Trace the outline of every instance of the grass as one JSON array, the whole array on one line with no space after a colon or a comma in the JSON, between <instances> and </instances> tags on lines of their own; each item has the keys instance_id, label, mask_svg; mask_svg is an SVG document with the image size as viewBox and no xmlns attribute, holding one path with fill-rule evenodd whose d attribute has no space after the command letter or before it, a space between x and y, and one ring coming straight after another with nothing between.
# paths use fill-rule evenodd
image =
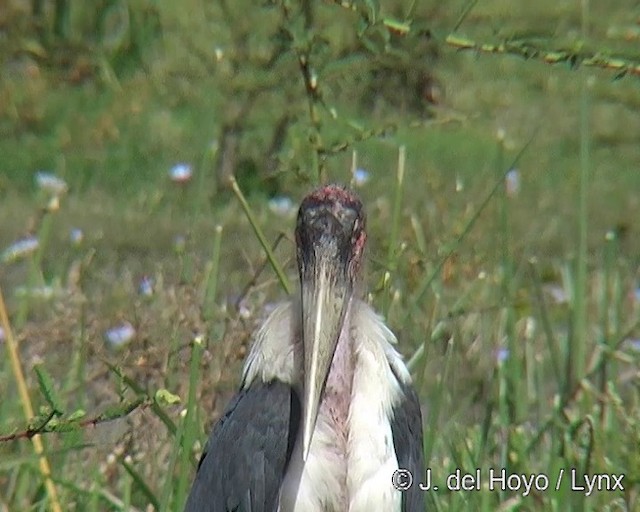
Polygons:
<instances>
[{"instance_id":1,"label":"grass","mask_svg":"<svg viewBox=\"0 0 640 512\"><path fill-rule=\"evenodd\" d=\"M455 511L534 510L640 510L640 392L638 375L640 322L638 161L637 78L594 68L576 70L508 56L456 51L442 43L452 30L475 41L534 40L544 47L572 51L590 47L637 61L636 5L533 3L518 9L498 0L457 8L414 4L413 16L432 30L435 42L401 39L381 28L401 19L412 7L396 2L385 5L365 32L369 53L356 50L355 30L367 10L358 3L354 12L328 3L309 14L275 6L247 9L243 2L215 5L191 0L192 17L169 1L106 3L94 13L62 1L55 31L42 37L24 21L19 2L0 21L4 33L0 79L0 249L27 235L38 236L39 247L14 261L0 261L0 280L23 377L7 356L0 365L0 510L131 510L180 510L208 431L238 385L241 364L266 308L296 283L292 212L275 212L271 197L288 196L296 203L325 173L332 181L351 182L353 165L367 170L371 179L358 189L367 207L369 232L367 296L397 334L423 403L426 459L441 490L427 494L429 510ZM584 486L584 475L624 475L624 491L571 490L571 475ZM50 169L70 187L57 201L34 185L33 172ZM457 470L474 475L477 468L483 480L477 489L445 490L444 481ZM445 95L436 106L415 103L415 89L427 76ZM190 162L195 174L188 183L173 183L166 173L177 162ZM105 339L107 331L129 325L136 334L120 346ZM513 488L489 488L489 474L505 468ZM90 31L95 23L114 30L104 41ZM24 416L27 399L17 392L24 383L34 408ZM414 50L435 57L402 63ZM6 324L0 350L12 350ZM519 185L506 186L505 175L513 170ZM367 71L386 68L386 83ZM42 467L43 456L50 463L51 481ZM230 189L227 165L236 172ZM301 54L313 67L299 66Z\"/></svg>"}]
</instances>

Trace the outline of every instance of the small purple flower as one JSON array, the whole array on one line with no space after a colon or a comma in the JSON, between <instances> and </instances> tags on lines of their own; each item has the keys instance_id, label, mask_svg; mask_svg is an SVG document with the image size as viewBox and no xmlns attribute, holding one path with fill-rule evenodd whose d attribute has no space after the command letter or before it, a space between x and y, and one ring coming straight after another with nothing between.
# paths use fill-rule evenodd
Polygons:
<instances>
[{"instance_id":1,"label":"small purple flower","mask_svg":"<svg viewBox=\"0 0 640 512\"><path fill-rule=\"evenodd\" d=\"M4 330L1 326L0 328L0 342L4 341L6 339Z\"/></svg>"},{"instance_id":2,"label":"small purple flower","mask_svg":"<svg viewBox=\"0 0 640 512\"><path fill-rule=\"evenodd\" d=\"M509 197L514 197L519 193L520 189L520 171L516 169L512 169L508 171L505 177L505 185L506 195Z\"/></svg>"},{"instance_id":3,"label":"small purple flower","mask_svg":"<svg viewBox=\"0 0 640 512\"><path fill-rule=\"evenodd\" d=\"M169 174L171 180L176 183L180 183L180 184L189 182L191 179L193 174L192 167L188 164L184 163L180 163L175 165L170 169Z\"/></svg>"},{"instance_id":4,"label":"small purple flower","mask_svg":"<svg viewBox=\"0 0 640 512\"><path fill-rule=\"evenodd\" d=\"M136 332L133 326L129 322L125 322L122 324L109 329L105 333L105 339L109 347L115 349L120 348L130 342L135 336Z\"/></svg>"},{"instance_id":5,"label":"small purple flower","mask_svg":"<svg viewBox=\"0 0 640 512\"><path fill-rule=\"evenodd\" d=\"M43 171L40 171L35 173L35 180L38 187L45 191L55 195L62 195L68 190L68 186L66 182L52 173Z\"/></svg>"},{"instance_id":6,"label":"small purple flower","mask_svg":"<svg viewBox=\"0 0 640 512\"><path fill-rule=\"evenodd\" d=\"M624 341L629 347L635 351L640 353L640 339L628 339Z\"/></svg>"},{"instance_id":7,"label":"small purple flower","mask_svg":"<svg viewBox=\"0 0 640 512\"><path fill-rule=\"evenodd\" d=\"M359 187L365 185L370 179L370 172L362 168L358 168L354 171L353 178L354 185Z\"/></svg>"},{"instance_id":8,"label":"small purple flower","mask_svg":"<svg viewBox=\"0 0 640 512\"><path fill-rule=\"evenodd\" d=\"M510 354L510 350L504 347L500 347L496 352L496 360L499 364L505 362L508 358Z\"/></svg>"},{"instance_id":9,"label":"small purple flower","mask_svg":"<svg viewBox=\"0 0 640 512\"><path fill-rule=\"evenodd\" d=\"M153 286L154 284L153 279L145 275L140 281L138 289L140 294L148 297L153 295L154 291Z\"/></svg>"},{"instance_id":10,"label":"small purple flower","mask_svg":"<svg viewBox=\"0 0 640 512\"><path fill-rule=\"evenodd\" d=\"M292 199L286 196L277 196L271 199L270 198L268 205L270 210L277 215L284 217L290 216L294 211L294 205Z\"/></svg>"},{"instance_id":11,"label":"small purple flower","mask_svg":"<svg viewBox=\"0 0 640 512\"><path fill-rule=\"evenodd\" d=\"M36 251L39 246L39 242L36 237L30 236L15 242L4 250L0 255L0 261L7 263L15 261Z\"/></svg>"},{"instance_id":12,"label":"small purple flower","mask_svg":"<svg viewBox=\"0 0 640 512\"><path fill-rule=\"evenodd\" d=\"M568 303L570 298L567 292L561 285L555 284L548 284L544 286L544 290L549 294L553 301L557 304L564 304Z\"/></svg>"},{"instance_id":13,"label":"small purple flower","mask_svg":"<svg viewBox=\"0 0 640 512\"><path fill-rule=\"evenodd\" d=\"M69 233L69 237L72 244L76 246L78 246L82 243L84 236L83 232L81 229L77 228L72 228Z\"/></svg>"}]
</instances>

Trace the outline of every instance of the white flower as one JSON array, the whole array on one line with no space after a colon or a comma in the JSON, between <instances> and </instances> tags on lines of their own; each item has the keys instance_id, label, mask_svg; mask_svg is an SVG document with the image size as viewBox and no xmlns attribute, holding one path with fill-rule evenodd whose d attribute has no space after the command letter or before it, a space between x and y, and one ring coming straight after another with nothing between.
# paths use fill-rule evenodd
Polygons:
<instances>
[{"instance_id":1,"label":"white flower","mask_svg":"<svg viewBox=\"0 0 640 512\"><path fill-rule=\"evenodd\" d=\"M284 196L277 196L271 199L270 198L268 205L270 210L277 215L284 217L290 216L294 211L294 205L292 199L288 197Z\"/></svg>"},{"instance_id":2,"label":"white flower","mask_svg":"<svg viewBox=\"0 0 640 512\"><path fill-rule=\"evenodd\" d=\"M36 251L39 246L39 242L36 237L30 236L18 241L17 241L5 249L0 256L0 261L7 263L15 261Z\"/></svg>"},{"instance_id":3,"label":"white flower","mask_svg":"<svg viewBox=\"0 0 640 512\"><path fill-rule=\"evenodd\" d=\"M68 189L68 185L64 180L51 173L43 171L40 171L35 173L35 180L38 187L43 190L55 195L63 195Z\"/></svg>"},{"instance_id":4,"label":"white flower","mask_svg":"<svg viewBox=\"0 0 640 512\"><path fill-rule=\"evenodd\" d=\"M69 234L70 240L73 245L79 245L83 242L84 235L82 230L78 228L75 228L71 229Z\"/></svg>"},{"instance_id":5,"label":"white flower","mask_svg":"<svg viewBox=\"0 0 640 512\"><path fill-rule=\"evenodd\" d=\"M154 283L151 277L145 276L140 281L138 289L140 294L144 296L152 296L154 292L153 287Z\"/></svg>"},{"instance_id":6,"label":"white flower","mask_svg":"<svg viewBox=\"0 0 640 512\"><path fill-rule=\"evenodd\" d=\"M569 302L569 295L565 289L559 284L552 283L544 285L543 289L549 294L553 301L557 304L565 304Z\"/></svg>"},{"instance_id":7,"label":"white flower","mask_svg":"<svg viewBox=\"0 0 640 512\"><path fill-rule=\"evenodd\" d=\"M361 168L357 168L354 172L353 177L353 181L355 186L362 186L368 182L370 178L370 173L365 169Z\"/></svg>"},{"instance_id":8,"label":"white flower","mask_svg":"<svg viewBox=\"0 0 640 512\"><path fill-rule=\"evenodd\" d=\"M171 180L176 183L185 183L191 180L193 174L192 167L188 164L184 163L180 163L175 165L170 169L169 174Z\"/></svg>"},{"instance_id":9,"label":"white flower","mask_svg":"<svg viewBox=\"0 0 640 512\"><path fill-rule=\"evenodd\" d=\"M507 360L510 354L510 353L509 349L502 347L503 348L499 348L496 352L496 360L498 363L502 363Z\"/></svg>"},{"instance_id":10,"label":"white flower","mask_svg":"<svg viewBox=\"0 0 640 512\"><path fill-rule=\"evenodd\" d=\"M135 336L136 332L133 326L128 321L118 326L108 329L105 333L105 339L108 345L112 348L117 349L129 343Z\"/></svg>"},{"instance_id":11,"label":"white flower","mask_svg":"<svg viewBox=\"0 0 640 512\"><path fill-rule=\"evenodd\" d=\"M625 339L625 344L631 349L637 352L640 352L640 339Z\"/></svg>"},{"instance_id":12,"label":"white flower","mask_svg":"<svg viewBox=\"0 0 640 512\"><path fill-rule=\"evenodd\" d=\"M519 193L520 189L520 174L518 169L512 169L508 171L505 177L505 185L506 195L510 197L514 197Z\"/></svg>"}]
</instances>

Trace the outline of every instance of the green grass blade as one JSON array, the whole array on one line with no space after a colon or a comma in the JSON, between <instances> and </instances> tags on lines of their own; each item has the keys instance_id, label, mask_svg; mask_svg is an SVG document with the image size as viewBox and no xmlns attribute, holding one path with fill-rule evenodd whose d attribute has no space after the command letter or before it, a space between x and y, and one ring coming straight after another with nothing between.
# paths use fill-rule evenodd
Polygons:
<instances>
[{"instance_id":1,"label":"green grass blade","mask_svg":"<svg viewBox=\"0 0 640 512\"><path fill-rule=\"evenodd\" d=\"M247 218L267 257L270 264L276 274L281 285L287 294L292 294L292 289L285 273L275 257L273 252L249 205L236 180L232 176L231 181L232 189L240 203Z\"/></svg>"}]
</instances>

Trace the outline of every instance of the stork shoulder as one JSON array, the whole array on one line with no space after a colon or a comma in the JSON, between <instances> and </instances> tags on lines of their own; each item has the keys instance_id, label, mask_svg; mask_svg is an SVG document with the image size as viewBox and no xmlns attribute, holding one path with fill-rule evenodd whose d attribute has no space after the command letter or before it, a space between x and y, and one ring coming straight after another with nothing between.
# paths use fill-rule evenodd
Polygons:
<instances>
[{"instance_id":1,"label":"stork shoulder","mask_svg":"<svg viewBox=\"0 0 640 512\"><path fill-rule=\"evenodd\" d=\"M391 330L384 322L383 318L373 308L363 301L359 301L356 305L357 314L354 324L357 340L370 350L381 351L385 358L395 378L402 384L410 385L412 381L411 376L405 364L402 356L394 347L397 343L397 339L395 335Z\"/></svg>"},{"instance_id":2,"label":"stork shoulder","mask_svg":"<svg viewBox=\"0 0 640 512\"><path fill-rule=\"evenodd\" d=\"M278 304L258 330L254 333L250 352L245 362L243 373L242 388L246 388L256 380L266 382L277 380L295 386L301 381L299 371L301 367L302 350L299 334L296 328L294 312L298 306L289 300Z\"/></svg>"},{"instance_id":3,"label":"stork shoulder","mask_svg":"<svg viewBox=\"0 0 640 512\"><path fill-rule=\"evenodd\" d=\"M267 383L256 382L238 393L227 407L225 413L214 426L199 464L195 479L184 512L225 512L241 510L258 510L268 512L276 512L279 492L293 448L300 417L300 405L295 390L283 383L275 381Z\"/></svg>"}]
</instances>

